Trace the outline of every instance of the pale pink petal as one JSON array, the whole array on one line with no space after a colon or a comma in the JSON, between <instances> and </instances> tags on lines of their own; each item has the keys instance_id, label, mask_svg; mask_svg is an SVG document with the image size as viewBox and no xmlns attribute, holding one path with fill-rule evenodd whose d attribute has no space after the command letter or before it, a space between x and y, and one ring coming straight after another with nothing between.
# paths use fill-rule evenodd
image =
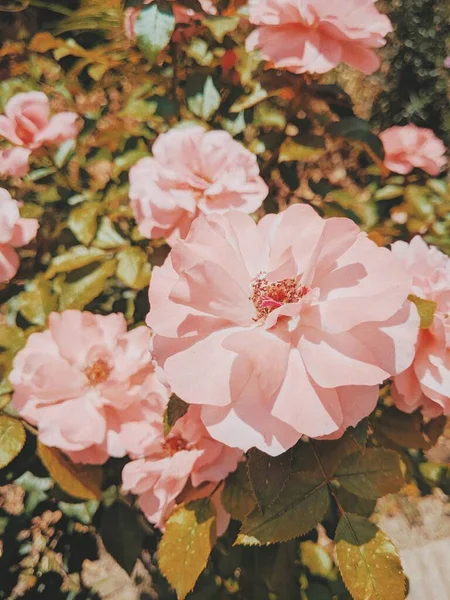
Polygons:
<instances>
[{"instance_id":1,"label":"pale pink petal","mask_svg":"<svg viewBox=\"0 0 450 600\"><path fill-rule=\"evenodd\" d=\"M26 218L20 218L15 224L12 234L11 242L10 242L13 247L20 247L28 244L32 240L36 237L37 232L39 228L39 224L36 219Z\"/></svg>"},{"instance_id":2,"label":"pale pink petal","mask_svg":"<svg viewBox=\"0 0 450 600\"><path fill-rule=\"evenodd\" d=\"M10 246L4 244L0 244L0 283L4 283L7 282L13 278L17 271L19 266L19 258L16 251Z\"/></svg>"},{"instance_id":3,"label":"pale pink petal","mask_svg":"<svg viewBox=\"0 0 450 600\"><path fill-rule=\"evenodd\" d=\"M31 150L21 147L15 147L0 151L0 176L22 177L28 173L29 169L29 165L28 161Z\"/></svg>"},{"instance_id":4,"label":"pale pink petal","mask_svg":"<svg viewBox=\"0 0 450 600\"><path fill-rule=\"evenodd\" d=\"M39 131L35 138L35 143L48 143L59 144L67 140L76 138L83 124L78 114L70 112L62 112L53 116L45 127Z\"/></svg>"}]
</instances>

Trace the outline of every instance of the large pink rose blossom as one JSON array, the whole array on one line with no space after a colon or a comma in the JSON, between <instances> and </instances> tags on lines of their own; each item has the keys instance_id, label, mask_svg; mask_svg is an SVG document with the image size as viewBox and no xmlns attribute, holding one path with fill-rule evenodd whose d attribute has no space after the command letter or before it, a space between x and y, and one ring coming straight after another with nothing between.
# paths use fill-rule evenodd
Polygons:
<instances>
[{"instance_id":1,"label":"large pink rose blossom","mask_svg":"<svg viewBox=\"0 0 450 600\"><path fill-rule=\"evenodd\" d=\"M21 176L27 172L25 161L31 151L47 144L59 144L66 140L73 139L77 136L82 126L82 119L74 112L61 112L51 117L49 101L46 95L41 92L34 91L30 92L17 94L8 101L5 107L5 114L0 116L0 137L6 138L9 142L19 148L3 152L0 158L0 173L15 176Z\"/></svg>"},{"instance_id":2,"label":"large pink rose blossom","mask_svg":"<svg viewBox=\"0 0 450 600\"><path fill-rule=\"evenodd\" d=\"M248 51L259 49L264 59L273 63L276 68L285 69L294 73L325 73L343 62L367 74L371 74L379 68L380 60L374 50L385 45L385 36L393 29L388 17L378 12L373 0L249 0L250 22L258 27L247 38L246 46Z\"/></svg>"},{"instance_id":3,"label":"large pink rose blossom","mask_svg":"<svg viewBox=\"0 0 450 600\"><path fill-rule=\"evenodd\" d=\"M159 383L150 359L148 347L149 333L147 328L139 327L127 332L125 319L122 314L99 315L73 310L68 310L60 314L52 313L49 318L49 330L29 336L25 347L16 355L10 380L14 387L13 403L21 416L39 429L39 438L44 444L61 449L75 462L102 464L109 456L120 457L140 450L142 437L148 433L147 423L159 417L159 404L168 402L167 389Z\"/></svg>"},{"instance_id":4,"label":"large pink rose blossom","mask_svg":"<svg viewBox=\"0 0 450 600\"><path fill-rule=\"evenodd\" d=\"M272 455L277 455L294 445L303 434L313 437L340 436L347 426L354 426L375 408L379 384L393 374L401 372L411 364L418 332L418 316L415 307L406 301L412 280L388 249L377 247L351 220L342 218L323 219L308 205L294 205L281 214L264 216L257 226L251 217L238 212L197 218L186 239L177 242L163 266L154 269L150 289L151 309L146 323L153 329L153 353L173 392L188 403L201 405L201 419L212 437L232 447L237 446L245 451L254 446Z\"/></svg>"},{"instance_id":5,"label":"large pink rose blossom","mask_svg":"<svg viewBox=\"0 0 450 600\"><path fill-rule=\"evenodd\" d=\"M123 491L138 494L140 506L149 521L162 528L177 499L188 484L199 489L188 493L189 500L211 494L216 486L206 484L219 482L236 469L238 462L242 455L241 451L234 448L230 448L211 438L200 420L200 407L191 406L186 414L177 421L167 436L164 435L163 416L161 411L160 419L149 424L149 432L145 443L140 446L144 456L127 464L122 471ZM227 519L223 514L223 510L218 503L216 507L221 515L220 533L226 528Z\"/></svg>"},{"instance_id":6,"label":"large pink rose blossom","mask_svg":"<svg viewBox=\"0 0 450 600\"><path fill-rule=\"evenodd\" d=\"M28 219L20 217L18 202L12 198L7 190L0 188L0 283L6 282L13 278L17 271L19 266L19 257L14 248L23 246L29 243L36 236L39 225L36 219Z\"/></svg>"},{"instance_id":7,"label":"large pink rose blossom","mask_svg":"<svg viewBox=\"0 0 450 600\"><path fill-rule=\"evenodd\" d=\"M173 12L177 24L186 26L183 30L174 32L173 40L180 43L184 38L189 37L195 33L198 28L199 22L201 22L203 15L188 7L174 3L173 6ZM136 38L135 25L142 8L136 5L135 7L130 7L125 10L124 28L126 37L133 42ZM212 0L199 0L200 5L205 12L209 14L217 14L217 11ZM151 4L154 0L144 0L143 5Z\"/></svg>"},{"instance_id":8,"label":"large pink rose blossom","mask_svg":"<svg viewBox=\"0 0 450 600\"><path fill-rule=\"evenodd\" d=\"M0 177L22 177L28 173L29 169L28 161L31 150L21 147L13 147L0 151Z\"/></svg>"},{"instance_id":9,"label":"large pink rose blossom","mask_svg":"<svg viewBox=\"0 0 450 600\"><path fill-rule=\"evenodd\" d=\"M199 214L224 213L233 208L249 214L260 207L268 192L267 186L260 176L256 157L224 131L206 131L202 127L194 126L171 130L159 136L153 145L153 158L142 158L130 171L130 193L131 205L142 235L149 238L165 237L170 245L180 237L185 237L193 221Z\"/></svg>"},{"instance_id":10,"label":"large pink rose blossom","mask_svg":"<svg viewBox=\"0 0 450 600\"><path fill-rule=\"evenodd\" d=\"M443 142L437 138L431 129L421 128L409 123L407 126L394 126L384 131L380 134L380 138L383 144L385 155L384 164L390 171L401 174L408 174L415 168L420 168L432 176L437 176L440 172L447 162L445 156L446 148Z\"/></svg>"},{"instance_id":11,"label":"large pink rose blossom","mask_svg":"<svg viewBox=\"0 0 450 600\"><path fill-rule=\"evenodd\" d=\"M411 294L436 303L435 312L431 325L425 329L421 329L416 347L414 361L410 367L395 378L392 392L394 400L398 408L409 413L420 407L426 416L436 416L440 414L450 415L450 258L434 247L429 247L420 236L416 236L410 243L400 241L393 244L392 251L396 258L402 263L404 270L412 276Z\"/></svg>"}]
</instances>

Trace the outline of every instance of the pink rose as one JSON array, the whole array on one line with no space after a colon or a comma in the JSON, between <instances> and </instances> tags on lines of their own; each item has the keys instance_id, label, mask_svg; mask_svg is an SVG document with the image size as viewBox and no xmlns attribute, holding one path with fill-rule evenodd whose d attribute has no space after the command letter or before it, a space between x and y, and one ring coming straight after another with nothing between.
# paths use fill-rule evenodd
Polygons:
<instances>
[{"instance_id":1,"label":"pink rose","mask_svg":"<svg viewBox=\"0 0 450 600\"><path fill-rule=\"evenodd\" d=\"M254 446L271 455L278 455L295 444L303 434L313 437L340 436L347 426L354 426L374 409L378 395L378 385L391 375L402 371L411 364L418 332L418 313L407 300L412 280L388 249L378 247L348 218L323 219L308 205L293 205L281 214L264 216L257 226L251 217L238 212L197 218L185 240L176 243L163 266L154 268L149 294L151 307L147 323L153 330L153 354L174 393L189 403L201 405L201 418L211 436L232 447L237 446L245 451Z\"/></svg>"},{"instance_id":2,"label":"pink rose","mask_svg":"<svg viewBox=\"0 0 450 600\"><path fill-rule=\"evenodd\" d=\"M250 22L258 26L247 39L246 46L248 51L259 49L264 59L271 61L277 69L285 69L294 73L324 73L332 69L342 62L367 74L371 74L379 68L380 60L372 48L379 48L385 45L385 36L393 29L388 17L378 12L373 0L249 0Z\"/></svg>"},{"instance_id":3,"label":"pink rose","mask_svg":"<svg viewBox=\"0 0 450 600\"><path fill-rule=\"evenodd\" d=\"M436 303L434 317L430 326L425 329L421 329L415 351L414 361L410 367L395 378L392 392L395 403L399 409L409 413L420 407L426 416L436 416L440 414L450 414L450 258L434 247L429 247L420 236L416 236L410 243L399 241L392 245L392 253L402 263L404 270L412 276L411 294Z\"/></svg>"},{"instance_id":4,"label":"pink rose","mask_svg":"<svg viewBox=\"0 0 450 600\"><path fill-rule=\"evenodd\" d=\"M20 152L16 149L4 151L1 156L0 173L8 175L21 176L27 172L26 159L31 151L38 148L45 144L59 144L66 140L76 138L82 126L82 121L76 113L70 112L61 112L49 118L50 107L48 97L42 92L18 93L9 100L5 107L5 114L0 116L0 137L4 137L15 146L22 147ZM27 148L28 154L24 153Z\"/></svg>"},{"instance_id":5,"label":"pink rose","mask_svg":"<svg viewBox=\"0 0 450 600\"><path fill-rule=\"evenodd\" d=\"M29 169L28 161L31 150L21 147L13 147L0 151L0 176L7 177L22 177L28 173Z\"/></svg>"},{"instance_id":6,"label":"pink rose","mask_svg":"<svg viewBox=\"0 0 450 600\"><path fill-rule=\"evenodd\" d=\"M395 126L388 129L383 132L379 136L383 144L385 153L384 164L390 171L401 174L406 174L411 172L415 167L420 168L432 176L437 176L446 164L445 154L446 150L444 143L438 138L435 135L431 129L420 128L412 124L405 126Z\"/></svg>"},{"instance_id":7,"label":"pink rose","mask_svg":"<svg viewBox=\"0 0 450 600\"><path fill-rule=\"evenodd\" d=\"M150 238L165 237L170 245L180 237L185 237L193 220L200 214L224 213L233 208L249 214L260 207L268 192L267 186L260 176L256 157L224 131L206 131L200 126L175 129L159 136L153 145L153 158L142 158L130 171L130 193L131 205L142 236Z\"/></svg>"},{"instance_id":8,"label":"pink rose","mask_svg":"<svg viewBox=\"0 0 450 600\"><path fill-rule=\"evenodd\" d=\"M147 328L139 327L127 332L125 319L122 314L99 315L73 310L68 310L60 314L52 313L49 318L49 327L47 331L32 334L24 347L15 358L10 380L14 387L13 403L22 417L39 428L39 437L44 444L61 449L75 462L102 464L109 456L120 457L140 450L144 438L148 433L148 423L158 418L168 400L166 388L160 384L154 372L148 349L149 335Z\"/></svg>"},{"instance_id":9,"label":"pink rose","mask_svg":"<svg viewBox=\"0 0 450 600\"><path fill-rule=\"evenodd\" d=\"M140 506L149 521L161 528L176 503L177 498L183 491L188 483L199 490L188 494L189 500L205 496L214 490L214 485L204 485L212 482L216 483L222 480L231 472L235 470L242 455L240 450L227 447L211 438L200 420L200 408L191 406L186 414L177 421L167 436L164 436L163 417L162 412L158 422L153 423L149 428L148 443L142 449L145 456L127 464L122 471L123 491L138 494ZM220 529L228 524L226 518Z\"/></svg>"},{"instance_id":10,"label":"pink rose","mask_svg":"<svg viewBox=\"0 0 450 600\"><path fill-rule=\"evenodd\" d=\"M20 217L18 202L11 197L7 190L0 188L0 283L6 282L13 278L17 271L19 266L19 257L14 248L20 247L25 245L35 238L39 226L36 219L26 219Z\"/></svg>"},{"instance_id":11,"label":"pink rose","mask_svg":"<svg viewBox=\"0 0 450 600\"><path fill-rule=\"evenodd\" d=\"M189 36L193 35L198 28L198 23L202 21L203 15L196 12L191 8L176 4L173 4L173 11L175 18L177 24L185 25L189 26L182 31L174 33L175 41L179 42L183 41L183 37ZM136 38L135 29L135 25L142 8L138 7L130 7L125 10L124 28L126 37L133 42ZM209 14L216 14L217 11L212 0L199 0L200 5L205 12ZM143 5L151 4L154 0L144 0Z\"/></svg>"}]
</instances>

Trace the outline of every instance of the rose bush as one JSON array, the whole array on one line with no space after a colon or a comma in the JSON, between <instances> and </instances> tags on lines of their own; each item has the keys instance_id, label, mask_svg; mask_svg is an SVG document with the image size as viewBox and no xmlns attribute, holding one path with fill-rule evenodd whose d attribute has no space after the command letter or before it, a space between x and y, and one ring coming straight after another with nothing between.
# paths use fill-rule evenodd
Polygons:
<instances>
[{"instance_id":1,"label":"rose bush","mask_svg":"<svg viewBox=\"0 0 450 600\"><path fill-rule=\"evenodd\" d=\"M81 600L116 597L314 600L320 598L402 600L407 595L401 557L383 529L381 496L401 494L401 507L439 488L448 495L450 474L446 460L450 395L450 193L444 144L423 120L402 125L386 121L381 133L370 121L371 106L389 68L382 47L390 42L391 21L373 1L272 0L176 1L58 0L2 14L0 109L0 375L0 597ZM404 562L413 594L416 575Z\"/></svg>"}]
</instances>

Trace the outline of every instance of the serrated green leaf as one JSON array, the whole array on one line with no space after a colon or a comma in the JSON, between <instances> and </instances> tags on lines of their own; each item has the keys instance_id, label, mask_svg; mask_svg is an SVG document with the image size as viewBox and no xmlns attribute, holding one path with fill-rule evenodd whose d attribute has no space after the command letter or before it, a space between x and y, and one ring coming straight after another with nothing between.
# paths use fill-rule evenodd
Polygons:
<instances>
[{"instance_id":1,"label":"serrated green leaf","mask_svg":"<svg viewBox=\"0 0 450 600\"><path fill-rule=\"evenodd\" d=\"M242 534L256 538L263 544L267 544L286 541L305 534L313 528L323 517L329 508L329 495L325 480L310 473L292 473L281 494L266 510L263 515L257 507L246 517L241 529Z\"/></svg>"},{"instance_id":2,"label":"serrated green leaf","mask_svg":"<svg viewBox=\"0 0 450 600\"><path fill-rule=\"evenodd\" d=\"M405 578L398 553L395 547L386 535L366 518L348 513L340 519L336 534L336 554L339 568L344 582L354 600L404 600L406 595L405 586Z\"/></svg>"},{"instance_id":3,"label":"serrated green leaf","mask_svg":"<svg viewBox=\"0 0 450 600\"><path fill-rule=\"evenodd\" d=\"M390 493L398 492L404 486L404 479L399 455L392 451L379 448L369 448L362 452L357 452L345 457L339 464L334 476L343 487L355 495L368 499L375 499Z\"/></svg>"},{"instance_id":4,"label":"serrated green leaf","mask_svg":"<svg viewBox=\"0 0 450 600\"><path fill-rule=\"evenodd\" d=\"M96 269L87 275L72 283L62 283L59 301L59 307L60 311L71 309L76 309L81 310L101 293L104 289L108 278L113 276L116 270L116 260L108 260L101 265Z\"/></svg>"},{"instance_id":5,"label":"serrated green leaf","mask_svg":"<svg viewBox=\"0 0 450 600\"><path fill-rule=\"evenodd\" d=\"M138 46L151 65L155 62L163 49L168 45L175 28L176 23L170 3L166 2L155 3L145 6L143 6L134 25L134 29L137 39Z\"/></svg>"},{"instance_id":6,"label":"serrated green leaf","mask_svg":"<svg viewBox=\"0 0 450 600\"><path fill-rule=\"evenodd\" d=\"M423 299L413 294L410 294L407 299L414 303L417 309L420 319L420 329L428 329L432 325L434 317L435 312L437 307L437 303L433 301L429 300Z\"/></svg>"},{"instance_id":7,"label":"serrated green leaf","mask_svg":"<svg viewBox=\"0 0 450 600\"><path fill-rule=\"evenodd\" d=\"M95 236L97 231L97 219L101 209L100 203L94 202L85 202L80 205L72 209L68 218L67 225L79 242L87 246L91 243Z\"/></svg>"},{"instance_id":8,"label":"serrated green leaf","mask_svg":"<svg viewBox=\"0 0 450 600\"><path fill-rule=\"evenodd\" d=\"M14 460L20 453L26 441L26 433L24 427L20 421L6 415L0 415L0 469L2 469Z\"/></svg>"},{"instance_id":9,"label":"serrated green leaf","mask_svg":"<svg viewBox=\"0 0 450 600\"><path fill-rule=\"evenodd\" d=\"M215 87L214 82L211 76L207 76L200 74L194 74L188 78L186 88L187 105L190 111L195 115L207 122L213 116L220 106L221 98L219 91Z\"/></svg>"},{"instance_id":10,"label":"serrated green leaf","mask_svg":"<svg viewBox=\"0 0 450 600\"><path fill-rule=\"evenodd\" d=\"M183 417L187 412L189 408L189 404L188 404L179 398L174 394L172 394L164 414L164 435L167 436L172 428L175 424L179 418Z\"/></svg>"},{"instance_id":11,"label":"serrated green leaf","mask_svg":"<svg viewBox=\"0 0 450 600\"><path fill-rule=\"evenodd\" d=\"M338 498L340 505L346 510L364 517L369 517L373 514L378 500L362 498L351 493L343 487L334 491Z\"/></svg>"},{"instance_id":12,"label":"serrated green leaf","mask_svg":"<svg viewBox=\"0 0 450 600\"><path fill-rule=\"evenodd\" d=\"M61 452L57 449L48 447L38 441L38 455L51 476L61 489L72 497L87 500L93 499L97 500L101 497L100 484L102 472L100 467L73 463Z\"/></svg>"},{"instance_id":13,"label":"serrated green leaf","mask_svg":"<svg viewBox=\"0 0 450 600\"><path fill-rule=\"evenodd\" d=\"M446 421L444 416L433 419L428 423L424 423L422 415L419 411L409 414L400 411L394 407L390 407L385 409L380 417L374 421L374 425L376 432L380 432L400 447L409 448L417 448L423 450L429 449L435 445L439 436L443 433Z\"/></svg>"},{"instance_id":14,"label":"serrated green leaf","mask_svg":"<svg viewBox=\"0 0 450 600\"><path fill-rule=\"evenodd\" d=\"M247 474L247 469L245 463L240 463L237 469L226 478L224 488L222 494L222 503L227 512L235 519L243 521L248 514L254 509L256 503Z\"/></svg>"},{"instance_id":15,"label":"serrated green leaf","mask_svg":"<svg viewBox=\"0 0 450 600\"><path fill-rule=\"evenodd\" d=\"M87 248L84 246L73 246L65 253L57 256L53 259L45 274L46 279L52 279L56 274L73 271L94 263L102 261L107 258L108 255L102 250L97 248Z\"/></svg>"},{"instance_id":16,"label":"serrated green leaf","mask_svg":"<svg viewBox=\"0 0 450 600\"><path fill-rule=\"evenodd\" d=\"M140 248L136 246L132 246L124 249L117 254L117 258L118 262L116 275L126 286L138 290L142 289L148 286L151 275L151 268L149 260L146 253Z\"/></svg>"},{"instance_id":17,"label":"serrated green leaf","mask_svg":"<svg viewBox=\"0 0 450 600\"><path fill-rule=\"evenodd\" d=\"M265 509L280 495L290 476L292 459L292 453L290 450L279 456L275 457L270 456L254 448L249 451L248 456L247 466L250 483L259 508L264 513Z\"/></svg>"},{"instance_id":18,"label":"serrated green leaf","mask_svg":"<svg viewBox=\"0 0 450 600\"><path fill-rule=\"evenodd\" d=\"M35 279L26 285L26 291L21 293L19 297L19 309L22 315L31 323L38 325L45 325L48 315L57 308L57 298L53 293L51 283L45 279L43 275L38 275Z\"/></svg>"},{"instance_id":19,"label":"serrated green leaf","mask_svg":"<svg viewBox=\"0 0 450 600\"><path fill-rule=\"evenodd\" d=\"M158 548L158 563L161 572L175 589L177 593L178 600L183 600L193 588L199 576L205 567L216 538L216 516L214 507L210 499L202 499L177 507L167 520L164 533Z\"/></svg>"},{"instance_id":20,"label":"serrated green leaf","mask_svg":"<svg viewBox=\"0 0 450 600\"><path fill-rule=\"evenodd\" d=\"M117 501L106 509L101 521L100 532L105 548L128 574L132 572L136 562L141 552L144 536L144 532L138 521L138 512L123 502Z\"/></svg>"}]
</instances>

